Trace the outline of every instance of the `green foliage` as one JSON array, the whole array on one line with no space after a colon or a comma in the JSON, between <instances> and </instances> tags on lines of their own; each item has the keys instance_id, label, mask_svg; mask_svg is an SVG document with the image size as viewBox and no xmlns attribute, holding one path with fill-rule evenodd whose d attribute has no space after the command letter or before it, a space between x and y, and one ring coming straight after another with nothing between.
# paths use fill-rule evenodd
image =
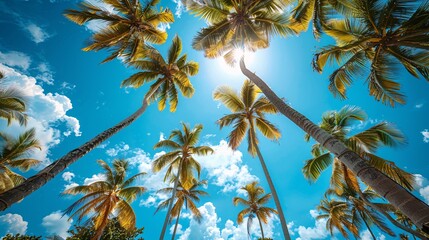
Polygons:
<instances>
[{"instance_id":1,"label":"green foliage","mask_svg":"<svg viewBox=\"0 0 429 240\"><path fill-rule=\"evenodd\" d=\"M7 235L2 238L2 240L42 240L42 237L40 236L34 236L26 235L22 235L18 233L18 234L13 235L9 233Z\"/></svg>"},{"instance_id":2,"label":"green foliage","mask_svg":"<svg viewBox=\"0 0 429 240\"><path fill-rule=\"evenodd\" d=\"M136 238L143 233L144 228L135 228L131 230L127 230L121 226L117 218L113 218L108 223L104 232L100 239L101 240L143 240L143 237ZM69 240L86 240L91 238L95 234L94 225L78 226L76 224L75 229L67 231L72 235L66 239Z\"/></svg>"}]
</instances>

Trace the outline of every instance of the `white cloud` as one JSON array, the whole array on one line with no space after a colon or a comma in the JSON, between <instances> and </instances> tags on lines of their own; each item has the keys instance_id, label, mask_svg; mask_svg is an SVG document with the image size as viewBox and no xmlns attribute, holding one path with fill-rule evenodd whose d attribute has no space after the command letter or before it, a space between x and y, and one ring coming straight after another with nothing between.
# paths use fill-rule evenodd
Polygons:
<instances>
[{"instance_id":1,"label":"white cloud","mask_svg":"<svg viewBox=\"0 0 429 240\"><path fill-rule=\"evenodd\" d=\"M181 15L185 9L185 8L181 0L173 0L173 1L176 5L175 14L178 19L179 17L180 19Z\"/></svg>"},{"instance_id":2,"label":"white cloud","mask_svg":"<svg viewBox=\"0 0 429 240\"><path fill-rule=\"evenodd\" d=\"M49 34L44 30L40 27L33 23L29 23L26 27L25 25L25 30L29 32L31 36L33 42L38 43L44 42L46 39L50 37L50 34Z\"/></svg>"},{"instance_id":3,"label":"white cloud","mask_svg":"<svg viewBox=\"0 0 429 240\"><path fill-rule=\"evenodd\" d=\"M183 234L182 226L183 225L179 224L177 226L176 232L176 236ZM170 227L170 234L172 235L174 231L175 223Z\"/></svg>"},{"instance_id":4,"label":"white cloud","mask_svg":"<svg viewBox=\"0 0 429 240\"><path fill-rule=\"evenodd\" d=\"M27 70L29 67L31 63L31 61L30 57L23 53L14 51L9 51L11 52L4 53L0 52L0 63L2 63L10 67L18 67L23 70Z\"/></svg>"},{"instance_id":5,"label":"white cloud","mask_svg":"<svg viewBox=\"0 0 429 240\"><path fill-rule=\"evenodd\" d=\"M307 240L320 239L324 239L328 236L329 232L326 229L326 224L327 220L325 219L320 219L315 221L315 225L316 226L312 227L298 226L300 227L294 229L294 231L298 233L299 237L297 240ZM310 210L310 214L315 220L319 213L315 210Z\"/></svg>"},{"instance_id":6,"label":"white cloud","mask_svg":"<svg viewBox=\"0 0 429 240\"><path fill-rule=\"evenodd\" d=\"M100 173L96 174L95 174L90 178L85 178L84 181L84 185L88 185L95 182L99 181L103 181L106 180L106 176L104 174Z\"/></svg>"},{"instance_id":7,"label":"white cloud","mask_svg":"<svg viewBox=\"0 0 429 240\"><path fill-rule=\"evenodd\" d=\"M206 134L203 138L207 140L207 139L211 138L216 137L216 134Z\"/></svg>"},{"instance_id":8,"label":"white cloud","mask_svg":"<svg viewBox=\"0 0 429 240\"><path fill-rule=\"evenodd\" d=\"M36 78L49 85L53 85L54 81L53 77L53 73L50 69L49 65L46 63L40 63L37 68L38 69L40 73L36 76Z\"/></svg>"},{"instance_id":9,"label":"white cloud","mask_svg":"<svg viewBox=\"0 0 429 240\"><path fill-rule=\"evenodd\" d=\"M418 104L417 105L416 103L415 108L419 109L423 107L425 105L422 103Z\"/></svg>"},{"instance_id":10,"label":"white cloud","mask_svg":"<svg viewBox=\"0 0 429 240\"><path fill-rule=\"evenodd\" d=\"M213 155L203 156L194 156L200 163L203 168L207 170L207 174L212 184L222 187L222 192L228 192L235 191L250 182L260 180L254 175L250 174L248 166L242 163L242 154L239 150L234 151L228 146L227 141L221 140L219 145L211 146L214 151Z\"/></svg>"},{"instance_id":11,"label":"white cloud","mask_svg":"<svg viewBox=\"0 0 429 240\"><path fill-rule=\"evenodd\" d=\"M361 240L373 240L373 238L370 232L368 231L370 230L363 230L365 231L361 232L359 236ZM376 237L376 240L384 240L386 239L385 235L384 235L380 233L379 232L378 236L374 236Z\"/></svg>"},{"instance_id":12,"label":"white cloud","mask_svg":"<svg viewBox=\"0 0 429 240\"><path fill-rule=\"evenodd\" d=\"M9 214L1 215L0 218L0 224L6 226L6 233L17 234L17 233L21 234L25 234L27 229L28 223L29 222L24 221L21 215L8 213Z\"/></svg>"},{"instance_id":13,"label":"white cloud","mask_svg":"<svg viewBox=\"0 0 429 240\"><path fill-rule=\"evenodd\" d=\"M57 235L65 239L70 235L67 232L69 229L73 221L72 220L68 221L69 216L61 214L61 211L56 211L44 217L42 221L42 226L46 228L45 229L47 233L53 235Z\"/></svg>"},{"instance_id":14,"label":"white cloud","mask_svg":"<svg viewBox=\"0 0 429 240\"><path fill-rule=\"evenodd\" d=\"M165 136L163 132L160 132L159 142L160 141L162 141L166 139Z\"/></svg>"},{"instance_id":15,"label":"white cloud","mask_svg":"<svg viewBox=\"0 0 429 240\"><path fill-rule=\"evenodd\" d=\"M117 144L112 148L110 148L106 150L106 154L110 156L110 157L114 157L118 155L120 153L125 152L125 155L130 148L129 145L123 142L119 144Z\"/></svg>"},{"instance_id":16,"label":"white cloud","mask_svg":"<svg viewBox=\"0 0 429 240\"><path fill-rule=\"evenodd\" d=\"M162 31L167 31L165 30L170 29L170 24L166 23L160 23L157 28Z\"/></svg>"},{"instance_id":17,"label":"white cloud","mask_svg":"<svg viewBox=\"0 0 429 240\"><path fill-rule=\"evenodd\" d=\"M65 172L62 174L62 176L63 180L67 182L71 182L72 180L75 176L75 174L71 172L67 172L69 171Z\"/></svg>"},{"instance_id":18,"label":"white cloud","mask_svg":"<svg viewBox=\"0 0 429 240\"><path fill-rule=\"evenodd\" d=\"M416 183L414 187L415 187L416 191L418 191L420 194L429 205L429 181L424 177L420 174L414 174L415 180Z\"/></svg>"},{"instance_id":19,"label":"white cloud","mask_svg":"<svg viewBox=\"0 0 429 240\"><path fill-rule=\"evenodd\" d=\"M110 141L106 141L102 143L95 148L104 149L110 144Z\"/></svg>"},{"instance_id":20,"label":"white cloud","mask_svg":"<svg viewBox=\"0 0 429 240\"><path fill-rule=\"evenodd\" d=\"M202 206L198 208L202 215L202 219L201 222L196 221L191 215L185 215L181 218L190 220L188 229L187 227L180 236L179 240L191 239L212 240L248 240L247 227L247 216L244 220L244 223L240 225L235 225L233 221L229 219L226 221L223 228L219 227L221 220L217 215L215 206L211 202L207 202ZM268 237L272 238L274 234L274 223L278 222L278 218L273 218L269 220L268 224L263 224L265 238ZM252 224L251 229L252 236L256 238L261 236L259 225L255 218Z\"/></svg>"},{"instance_id":21,"label":"white cloud","mask_svg":"<svg viewBox=\"0 0 429 240\"><path fill-rule=\"evenodd\" d=\"M74 182L72 182L69 184L64 185L65 189L64 187L64 191L69 189L70 188L75 187L80 185Z\"/></svg>"},{"instance_id":22,"label":"white cloud","mask_svg":"<svg viewBox=\"0 0 429 240\"><path fill-rule=\"evenodd\" d=\"M60 89L65 90L71 90L75 89L76 85L66 82L62 82L60 86Z\"/></svg>"},{"instance_id":23,"label":"white cloud","mask_svg":"<svg viewBox=\"0 0 429 240\"><path fill-rule=\"evenodd\" d=\"M33 158L44 160L44 164L49 164L49 159L48 157L50 148L59 144L60 142L61 131L58 123L65 122L65 132L72 131L76 137L81 135L79 121L75 118L67 115L67 112L72 109L72 105L71 101L67 96L56 93L45 93L44 89L39 85L34 77L28 76L4 65L0 64L0 69L7 77L3 84L7 87L13 87L20 90L25 97L29 99L27 112L29 116L27 126L20 126L19 124L15 123L5 129L6 132L15 136L27 129L34 127L36 130L36 137L42 145L42 151L35 151L32 156ZM5 122L1 120L0 125L5 126Z\"/></svg>"},{"instance_id":24,"label":"white cloud","mask_svg":"<svg viewBox=\"0 0 429 240\"><path fill-rule=\"evenodd\" d=\"M423 140L425 143L429 143L429 133L428 129L426 129L420 133L423 135Z\"/></svg>"}]
</instances>

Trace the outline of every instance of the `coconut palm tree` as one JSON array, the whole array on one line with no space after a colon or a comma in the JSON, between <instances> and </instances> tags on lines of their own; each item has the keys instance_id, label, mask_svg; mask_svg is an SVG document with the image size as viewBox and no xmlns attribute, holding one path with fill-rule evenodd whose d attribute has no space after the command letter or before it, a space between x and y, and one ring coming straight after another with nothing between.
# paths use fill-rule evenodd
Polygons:
<instances>
[{"instance_id":1,"label":"coconut palm tree","mask_svg":"<svg viewBox=\"0 0 429 240\"><path fill-rule=\"evenodd\" d=\"M167 38L167 32L159 28L160 24L166 24L174 22L174 17L172 13L168 8L158 11L155 7L161 0L151 0L143 5L141 4L140 0L101 0L100 4L94 5L87 1L82 1L78 6L78 10L71 9L65 11L64 15L72 21L80 25L93 21L100 21L105 24L101 29L94 33L84 51L97 51L103 49L108 49L113 53L102 62L110 61L119 56L124 57L128 61L136 60L144 55L144 51L142 51L147 43L163 44Z\"/></svg>"},{"instance_id":2,"label":"coconut palm tree","mask_svg":"<svg viewBox=\"0 0 429 240\"><path fill-rule=\"evenodd\" d=\"M395 79L395 66L399 63L412 75L417 78L422 75L429 82L429 60L428 56L429 26L429 4L418 1L398 0L383 1L379 0L359 0L354 3L353 13L356 18L350 19L335 19L328 22L325 32L336 40L336 45L324 48L314 55L313 67L321 73L328 60L336 61L340 67L329 76L329 90L336 96L342 99L346 99L346 91L354 79L366 76L369 92L376 100L393 106L397 103L405 104L404 94L400 93L400 85Z\"/></svg>"},{"instance_id":3,"label":"coconut palm tree","mask_svg":"<svg viewBox=\"0 0 429 240\"><path fill-rule=\"evenodd\" d=\"M190 210L194 218L195 218L199 223L202 217L201 213L196 206L194 201L199 202L201 196L206 196L209 194L206 192L197 188L208 185L206 180L198 181L195 179L193 179L193 183L188 190L183 187L180 181L179 182L176 191L176 196L168 199L159 204L155 213L162 209L166 209L172 200L174 203L171 211L170 218L170 222L176 216L176 221L172 237L172 240L174 240L176 233L182 208L185 204L185 208ZM173 187L168 187L157 191L158 193L171 194L173 190ZM172 178L175 179L175 177Z\"/></svg>"},{"instance_id":4,"label":"coconut palm tree","mask_svg":"<svg viewBox=\"0 0 429 240\"><path fill-rule=\"evenodd\" d=\"M113 170L104 160L97 160L98 164L106 171L104 173L105 179L94 182L87 185L82 185L69 188L62 193L65 195L71 195L84 194L84 196L74 203L64 211L64 214L71 214L69 220L78 215L78 221L81 221L84 217L88 217L94 224L95 233L91 240L99 240L114 212L120 225L127 230L131 230L135 228L136 219L135 214L130 204L133 201L145 192L145 188L141 186L132 186L135 180L147 173L141 172L127 179L127 173L129 169L129 163L125 160L113 160Z\"/></svg>"},{"instance_id":5,"label":"coconut palm tree","mask_svg":"<svg viewBox=\"0 0 429 240\"><path fill-rule=\"evenodd\" d=\"M172 177L175 177L171 197L176 196L176 192L178 188L179 180L181 183L183 188L188 189L193 185L194 173L195 170L199 179L201 166L194 158L195 155L205 155L213 153L213 149L207 146L195 146L198 142L200 134L203 128L202 124L198 124L192 129L186 124L182 122L182 131L178 129L172 131L168 139L162 140L155 145L153 149L164 148L171 150L171 151L154 160L152 164L152 171L156 173L165 168L167 169L165 174L164 181ZM171 217L171 212L174 201L170 201L168 207L166 216L160 236L160 240L164 239L164 237L167 225ZM176 169L176 172L172 172Z\"/></svg>"},{"instance_id":6,"label":"coconut palm tree","mask_svg":"<svg viewBox=\"0 0 429 240\"><path fill-rule=\"evenodd\" d=\"M265 239L263 229L262 222L266 224L268 223L268 219L270 218L272 214L279 214L275 209L262 206L267 203L271 197L271 194L264 194L264 189L256 184L259 184L255 181L248 184L241 188L247 195L247 199L239 197L233 197L233 203L236 207L239 204L241 204L246 207L246 208L239 212L237 219L237 224L243 224L244 217L248 216L247 229L248 234L250 237L250 228L254 217L258 219L262 237L262 239Z\"/></svg>"},{"instance_id":7,"label":"coconut palm tree","mask_svg":"<svg viewBox=\"0 0 429 240\"><path fill-rule=\"evenodd\" d=\"M41 146L39 142L35 136L35 129L33 128L26 131L21 134L16 138L4 133L0 133L0 139L2 140L0 156L0 193L4 192L20 184L25 181L24 177L12 171L10 168L17 168L22 171L28 171L32 167L37 165L41 162L28 156L30 154L36 149L41 150Z\"/></svg>"},{"instance_id":8,"label":"coconut palm tree","mask_svg":"<svg viewBox=\"0 0 429 240\"><path fill-rule=\"evenodd\" d=\"M152 102L159 99L158 106L160 110L164 109L166 100L169 99L170 107L170 111L175 111L178 103L177 91L176 86L185 97L190 97L194 94L194 89L188 78L197 74L198 70L198 63L191 61L187 61L186 54L180 56L182 48L181 40L176 35L168 52L168 60L164 60L161 54L154 48L149 48L145 50L147 54L146 58L137 60L134 63L136 67L142 70L122 82L122 86L140 87L144 83L154 82L145 95L141 107L133 114L114 126L104 131L89 141L77 148L71 151L56 161L51 164L16 188L13 189L0 195L0 210L4 210L14 203L22 199L45 184L56 175L107 139L129 125L145 112L148 105Z\"/></svg>"},{"instance_id":9,"label":"coconut palm tree","mask_svg":"<svg viewBox=\"0 0 429 240\"><path fill-rule=\"evenodd\" d=\"M260 1L240 0L238 1L214 1L191 4L188 8L197 15L207 20L208 26L202 29L197 35L193 44L194 48L204 50L208 57L221 55L225 52L229 53L234 46L243 49L255 50L269 45L260 43L254 39L267 39L273 35L293 32L289 27L285 26L284 8L279 9L272 6L280 6L276 0ZM320 128L315 124L287 104L279 97L272 90L258 75L246 68L244 56L242 56L239 63L242 73L259 88L270 101L279 111L335 155L364 182L408 216L419 228L423 228L429 232L429 206L378 170L371 166L366 161L340 141ZM262 22L255 28L244 28L258 19L273 15L280 16ZM243 26L239 37L232 38L239 26ZM263 5L258 11L254 11L253 5ZM425 17L421 10L413 16ZM423 21L418 26L425 25ZM412 40L412 35L407 32ZM210 52L217 52L216 55ZM398 204L403 202L407 204Z\"/></svg>"},{"instance_id":10,"label":"coconut palm tree","mask_svg":"<svg viewBox=\"0 0 429 240\"><path fill-rule=\"evenodd\" d=\"M366 201L362 200L356 190L349 186L344 182L342 187L343 191L339 194L337 189L328 189L325 195L332 199L334 199L338 202L342 202L346 203L349 208L350 212L352 216L351 222L360 232L362 225L362 221L364 223L367 229L370 233L374 240L377 240L370 226L374 225L391 236L395 236L395 234L384 222L381 215L375 210L370 207L366 202L367 201L372 201L380 197L372 191L368 189L362 192L366 199Z\"/></svg>"},{"instance_id":11,"label":"coconut palm tree","mask_svg":"<svg viewBox=\"0 0 429 240\"><path fill-rule=\"evenodd\" d=\"M326 223L326 227L329 231L332 236L334 229L337 229L347 240L350 232L356 238L359 234L358 227L353 224L353 216L347 203L342 201L333 200L331 199L325 198L321 200L319 207L317 205L317 210L321 213L315 218L318 220L323 219L327 219Z\"/></svg>"},{"instance_id":12,"label":"coconut palm tree","mask_svg":"<svg viewBox=\"0 0 429 240\"><path fill-rule=\"evenodd\" d=\"M284 215L277 193L265 162L258 145L258 139L256 133L256 129L269 139L274 140L278 140L281 135L279 129L265 118L265 114L274 114L278 112L276 108L269 101L266 97L258 97L260 90L252 83L248 80L245 80L239 95L232 89L226 86L219 87L215 90L213 95L214 99L222 102L232 113L221 118L217 122L221 128L234 124L234 127L228 137L229 145L233 150L237 149L245 137L247 131L248 147L248 152L253 156L257 155L262 167L274 199L281 223L282 229L285 239L290 239L286 221Z\"/></svg>"},{"instance_id":13,"label":"coconut palm tree","mask_svg":"<svg viewBox=\"0 0 429 240\"><path fill-rule=\"evenodd\" d=\"M26 108L26 103L23 96L17 89L11 88L4 88L0 83L0 118L3 118L7 120L7 124L10 125L13 120L17 120L21 126L27 124L27 114L25 114ZM0 71L0 82L4 78L4 74Z\"/></svg>"},{"instance_id":14,"label":"coconut palm tree","mask_svg":"<svg viewBox=\"0 0 429 240\"><path fill-rule=\"evenodd\" d=\"M408 190L413 190L414 180L414 176L398 167L395 163L374 154L381 146L395 147L405 143L405 138L401 132L390 124L383 122L378 123L363 131L354 134L350 134L351 131L358 123L367 121L367 116L365 112L358 107L352 106L345 106L338 111L329 111L323 114L321 123L319 125L322 129L331 134L344 143L349 148L356 152L372 166L385 174ZM330 184L332 189L334 189L341 195L343 183L347 183L349 187L356 189L360 189L358 180L353 172L333 154L319 143L315 143L312 147L311 152L313 157L305 162L303 169L303 174L309 181L313 182L317 180L323 171L331 165L333 167ZM310 141L310 136L306 133L305 140Z\"/></svg>"}]
</instances>

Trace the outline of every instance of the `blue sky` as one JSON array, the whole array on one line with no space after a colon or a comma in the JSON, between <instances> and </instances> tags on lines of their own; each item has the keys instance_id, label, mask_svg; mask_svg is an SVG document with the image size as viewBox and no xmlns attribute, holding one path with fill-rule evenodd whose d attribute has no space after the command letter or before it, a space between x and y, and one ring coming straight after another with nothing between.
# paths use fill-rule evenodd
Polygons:
<instances>
[{"instance_id":1,"label":"blue sky","mask_svg":"<svg viewBox=\"0 0 429 240\"><path fill-rule=\"evenodd\" d=\"M194 35L206 23L177 8L175 1L163 0L160 5L171 8L176 14L176 21L168 28L169 37L165 45L155 46L165 55L175 33L181 37L183 44L183 53L188 53L188 58L200 63L200 73L191 79L196 91L192 99L181 98L176 113L158 111L154 103L138 120L77 162L42 188L0 214L0 237L9 232L48 236L55 234L66 237L66 232L76 221L70 222L60 213L78 198L61 197L60 193L69 185L82 184L101 178L101 168L95 163L98 158L109 162L116 158L126 158L132 162L134 173L145 171L150 174L139 182L150 190L133 203L138 227L145 227L143 238L155 239L159 236L166 211L153 214L162 197L154 193L157 189L164 186L162 175L150 173L150 162L161 154L163 150L153 150L154 144L185 122L193 125L202 123L204 128L200 143L212 146L217 152L212 156L199 158L204 169L201 179L208 179L208 191L210 196L202 198L199 205L204 217L203 222L199 225L186 214L182 217L179 238L184 239L247 239L245 227L237 225L236 216L241 208L232 206L232 198L238 194L237 189L249 181L259 179L262 186L269 191L258 160L251 157L243 144L236 152L229 149L225 141L229 128L219 130L214 122L229 111L212 99L212 92L217 86L226 85L239 89L245 77L237 70L228 67L219 59L214 60L204 58L203 53L192 49L191 42ZM35 127L39 138L44 147L42 151L34 151L34 156L48 164L134 112L140 105L148 86L137 89L124 89L119 87L121 81L136 71L117 60L103 64L99 63L107 56L106 52L86 52L80 51L96 25L79 26L62 17L63 10L76 7L77 0L35 0L27 1L15 0L0 3L0 69L7 76L6 85L19 87L29 98L29 127ZM381 104L368 95L364 80L356 80L348 93L348 100L342 101L334 98L327 89L327 79L332 69L326 68L323 74L315 73L310 65L313 54L320 47L332 42L328 37L324 36L321 41L315 41L309 31L297 37L273 38L269 48L256 53L247 64L249 68L263 78L280 97L284 97L296 109L317 123L325 111L339 109L345 105L361 106L369 115L368 121L356 124L356 129L363 129L383 119L396 125L407 137L408 144L397 149L380 149L379 154L414 174L419 174L419 184L414 194L428 203L429 197L428 131L429 104L428 100L429 84L421 79L415 79L400 68L397 77L407 98L407 104L393 108ZM311 184L305 180L301 172L303 162L311 157L310 152L311 143L304 142L304 132L280 115L268 117L282 130L282 138L277 142L271 142L260 137L260 148L266 160L278 192L293 239L331 239L324 227L324 222L314 220L317 213L315 209L329 183L329 168L316 183ZM269 236L281 240L279 221L275 218L264 229ZM13 125L8 128L3 120L0 124L1 130L15 134L24 131L23 127ZM33 169L23 175L28 176L35 174L38 169ZM381 240L390 238L378 233ZM368 237L368 232L362 232L362 237ZM259 229L255 226L256 236Z\"/></svg>"}]
</instances>

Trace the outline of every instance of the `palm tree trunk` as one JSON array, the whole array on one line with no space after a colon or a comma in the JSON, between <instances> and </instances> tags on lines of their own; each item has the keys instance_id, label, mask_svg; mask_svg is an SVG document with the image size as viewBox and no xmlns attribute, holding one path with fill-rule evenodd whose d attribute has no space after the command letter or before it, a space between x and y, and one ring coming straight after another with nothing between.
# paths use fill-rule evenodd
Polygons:
<instances>
[{"instance_id":1,"label":"palm tree trunk","mask_svg":"<svg viewBox=\"0 0 429 240\"><path fill-rule=\"evenodd\" d=\"M259 159L266 178L268 183L278 212L284 237L286 240L290 240L291 239L288 231L287 225L281 205L275 188L272 180L266 165L263 157L257 144L255 144L255 146L257 153ZM256 136L252 125L251 123L251 127L254 134L252 135Z\"/></svg>"},{"instance_id":2,"label":"palm tree trunk","mask_svg":"<svg viewBox=\"0 0 429 240\"><path fill-rule=\"evenodd\" d=\"M331 152L335 154L337 158L347 166L357 176L364 182L373 189L381 196L388 200L393 206L397 208L413 221L415 225L423 230L424 232L429 233L429 206L384 174L368 164L366 160L362 159L359 155L349 149L340 141L319 127L304 116L289 106L273 92L267 84L263 80L246 68L244 61L244 56L240 61L240 67L243 74L251 81L260 88L264 94L279 111L307 133L323 146Z\"/></svg>"},{"instance_id":3,"label":"palm tree trunk","mask_svg":"<svg viewBox=\"0 0 429 240\"><path fill-rule=\"evenodd\" d=\"M181 209L180 207L178 214L178 216L177 216L175 225L172 237L172 240L176 239L175 238L177 228L179 221L181 210Z\"/></svg>"},{"instance_id":4,"label":"palm tree trunk","mask_svg":"<svg viewBox=\"0 0 429 240\"><path fill-rule=\"evenodd\" d=\"M262 237L262 240L265 240L263 229L263 227L260 219L258 215L256 215L259 223Z\"/></svg>"},{"instance_id":5,"label":"palm tree trunk","mask_svg":"<svg viewBox=\"0 0 429 240\"><path fill-rule=\"evenodd\" d=\"M373 239L374 240L376 240L376 238L369 225L363 215L360 211L358 211L360 216L364 222Z\"/></svg>"},{"instance_id":6,"label":"palm tree trunk","mask_svg":"<svg viewBox=\"0 0 429 240\"><path fill-rule=\"evenodd\" d=\"M110 137L129 125L142 115L148 106L147 97L144 98L142 106L133 114L114 126L104 131L84 144L68 153L39 172L26 180L21 184L7 191L0 194L0 211L3 211L15 203L19 201L40 188L70 165L88 153L101 143Z\"/></svg>"},{"instance_id":7,"label":"palm tree trunk","mask_svg":"<svg viewBox=\"0 0 429 240\"><path fill-rule=\"evenodd\" d=\"M169 221L168 221L170 217L171 211L176 193L179 180L179 175L181 171L182 167L182 164L184 160L182 156L182 159L179 165L173 189L172 194L172 200L169 205L166 216L163 226L162 231L160 236L160 240L163 240L164 238L165 232Z\"/></svg>"}]
</instances>

